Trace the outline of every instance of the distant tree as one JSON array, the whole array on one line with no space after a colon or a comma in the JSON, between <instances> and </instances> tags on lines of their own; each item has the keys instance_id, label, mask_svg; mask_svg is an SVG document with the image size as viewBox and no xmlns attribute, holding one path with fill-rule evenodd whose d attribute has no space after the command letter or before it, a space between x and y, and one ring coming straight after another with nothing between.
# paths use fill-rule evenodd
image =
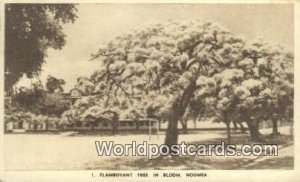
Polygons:
<instances>
[{"instance_id":1,"label":"distant tree","mask_svg":"<svg viewBox=\"0 0 300 182\"><path fill-rule=\"evenodd\" d=\"M69 101L60 94L56 93L51 94L47 93L45 93L43 97L39 100L38 108L39 108L41 114L48 115L57 116L55 117L60 117L62 113L70 108L70 104Z\"/></svg>"},{"instance_id":2,"label":"distant tree","mask_svg":"<svg viewBox=\"0 0 300 182\"><path fill-rule=\"evenodd\" d=\"M229 143L231 139L231 134L230 125L237 113L236 110L236 106L239 102L234 93L235 92L235 88L239 86L242 82L244 78L244 74L243 70L234 68L233 69L229 68L227 69L226 69L220 73L215 75L214 79L215 81L215 87L216 85L215 92L216 104L214 108L215 112L215 117L226 124L227 132L227 139Z\"/></svg>"},{"instance_id":3,"label":"distant tree","mask_svg":"<svg viewBox=\"0 0 300 182\"><path fill-rule=\"evenodd\" d=\"M64 125L71 125L77 123L75 122L79 122L78 121L77 115L78 117L77 111L73 109L70 109L62 113L60 122L58 123L63 126Z\"/></svg>"},{"instance_id":4,"label":"distant tree","mask_svg":"<svg viewBox=\"0 0 300 182\"><path fill-rule=\"evenodd\" d=\"M95 105L95 106L90 107L86 110L84 112L81 117L81 121L84 122L89 123L87 124L91 125L91 129L93 130L95 126L100 119L102 119L102 111L103 109L99 106Z\"/></svg>"},{"instance_id":5,"label":"distant tree","mask_svg":"<svg viewBox=\"0 0 300 182\"><path fill-rule=\"evenodd\" d=\"M34 113L39 113L39 104L41 100L42 100L46 93L42 85L38 82L39 83L34 83L32 88L27 88L23 87L19 88L19 91L14 95L12 99L13 105L16 105L24 109L25 110L30 111Z\"/></svg>"},{"instance_id":6,"label":"distant tree","mask_svg":"<svg viewBox=\"0 0 300 182\"><path fill-rule=\"evenodd\" d=\"M65 111L69 109L70 105L69 101L59 93L51 93L53 94L46 92L40 82L33 84L33 88L30 89L26 88L20 88L18 93L15 94L12 100L13 100L13 104L24 109L26 111L28 111L36 114L40 114L59 117Z\"/></svg>"},{"instance_id":7,"label":"distant tree","mask_svg":"<svg viewBox=\"0 0 300 182\"><path fill-rule=\"evenodd\" d=\"M243 60L239 62L238 67L244 71L244 80L240 86L236 87L235 92L236 96L238 97L240 102L236 106L241 114L240 120L245 121L247 123L252 139L257 140L263 140L263 138L259 132L259 124L261 121L270 119L273 123L273 134L278 135L277 121L283 119L291 120L291 116L287 117L285 114L289 108L293 107L293 54L287 51L283 47L261 40L254 40L246 44L243 49Z\"/></svg>"},{"instance_id":8,"label":"distant tree","mask_svg":"<svg viewBox=\"0 0 300 182\"><path fill-rule=\"evenodd\" d=\"M273 135L278 134L277 121L284 119L290 120L291 115L287 116L287 112L291 111L293 106L293 58L292 54L273 44L265 42L261 40L243 43L238 52L239 56L238 61L231 63L231 67L225 69L212 77L202 77L198 78L199 92L196 92L196 97L202 100L206 97L213 97L211 110L214 114L215 120L223 122L227 125L228 140L230 140L230 122L237 123L246 122L248 126L250 133L252 139L260 141L264 140L259 131L259 124L264 120L271 119L273 122Z\"/></svg>"},{"instance_id":9,"label":"distant tree","mask_svg":"<svg viewBox=\"0 0 300 182\"><path fill-rule=\"evenodd\" d=\"M101 120L104 121L110 122L112 126L112 134L116 134L118 130L118 124L120 112L119 108L112 105L109 107L105 106L105 102L104 102L103 98L95 96L85 96L76 101L74 105L70 108L70 110L65 111L62 115L64 123L73 124L80 122L87 123L91 125L93 129L97 122Z\"/></svg>"},{"instance_id":10,"label":"distant tree","mask_svg":"<svg viewBox=\"0 0 300 182\"><path fill-rule=\"evenodd\" d=\"M14 3L14 4L5 4L5 70L8 72L5 78L5 90L7 93L11 93L13 85L25 74L30 78L39 74L42 69L42 66L45 61L47 48L61 49L65 44L65 38L66 36L63 32L62 24L74 22L76 18L76 12L77 10L73 4L26 4Z\"/></svg>"},{"instance_id":11,"label":"distant tree","mask_svg":"<svg viewBox=\"0 0 300 182\"><path fill-rule=\"evenodd\" d=\"M59 79L49 75L46 82L46 87L48 91L48 92L52 94L52 93L63 92L63 85L65 85L65 81L63 79Z\"/></svg>"}]
</instances>

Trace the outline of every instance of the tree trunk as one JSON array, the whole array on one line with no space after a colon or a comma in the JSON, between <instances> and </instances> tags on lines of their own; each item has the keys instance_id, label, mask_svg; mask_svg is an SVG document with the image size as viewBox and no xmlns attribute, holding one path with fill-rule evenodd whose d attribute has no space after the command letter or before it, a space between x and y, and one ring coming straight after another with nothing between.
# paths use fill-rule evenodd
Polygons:
<instances>
[{"instance_id":1,"label":"tree trunk","mask_svg":"<svg viewBox=\"0 0 300 182\"><path fill-rule=\"evenodd\" d=\"M255 141L263 141L263 140L260 133L259 132L259 128L258 121L254 120L250 120L246 122L248 126L250 133L251 139Z\"/></svg>"},{"instance_id":2,"label":"tree trunk","mask_svg":"<svg viewBox=\"0 0 300 182\"><path fill-rule=\"evenodd\" d=\"M112 135L118 134L117 133L118 130L117 121L111 121L112 123Z\"/></svg>"},{"instance_id":3,"label":"tree trunk","mask_svg":"<svg viewBox=\"0 0 300 182\"><path fill-rule=\"evenodd\" d=\"M180 121L182 126L182 130L184 134L187 134L187 122L185 122L181 120Z\"/></svg>"},{"instance_id":4,"label":"tree trunk","mask_svg":"<svg viewBox=\"0 0 300 182\"><path fill-rule=\"evenodd\" d=\"M272 121L272 135L275 136L279 135L280 133L278 131L278 120L273 118Z\"/></svg>"},{"instance_id":5,"label":"tree trunk","mask_svg":"<svg viewBox=\"0 0 300 182\"><path fill-rule=\"evenodd\" d=\"M176 144L177 144L178 140L178 131L177 126L178 128L178 122L183 116L189 103L194 91L196 88L196 81L192 81L189 85L184 91L181 97L177 99L176 100L173 104L172 109L169 116L169 121L167 131L166 133L165 144L169 146Z\"/></svg>"},{"instance_id":6,"label":"tree trunk","mask_svg":"<svg viewBox=\"0 0 300 182\"><path fill-rule=\"evenodd\" d=\"M139 120L137 119L135 120L136 126L136 131L139 131Z\"/></svg>"},{"instance_id":7,"label":"tree trunk","mask_svg":"<svg viewBox=\"0 0 300 182\"><path fill-rule=\"evenodd\" d=\"M178 121L180 118L178 114L179 114L177 110L179 109L177 108L173 108L171 112L169 121L166 135L165 144L170 145L168 146L172 145L177 144L178 140L178 131L177 127L178 125Z\"/></svg>"},{"instance_id":8,"label":"tree trunk","mask_svg":"<svg viewBox=\"0 0 300 182\"><path fill-rule=\"evenodd\" d=\"M197 122L195 118L193 121L194 125L194 129L198 128L197 127L197 123L195 122Z\"/></svg>"},{"instance_id":9,"label":"tree trunk","mask_svg":"<svg viewBox=\"0 0 300 182\"><path fill-rule=\"evenodd\" d=\"M37 128L37 124L38 123L34 122L34 129L36 132Z\"/></svg>"},{"instance_id":10,"label":"tree trunk","mask_svg":"<svg viewBox=\"0 0 300 182\"><path fill-rule=\"evenodd\" d=\"M160 131L161 127L161 122L162 122L159 118L158 123L158 128Z\"/></svg>"},{"instance_id":11,"label":"tree trunk","mask_svg":"<svg viewBox=\"0 0 300 182\"><path fill-rule=\"evenodd\" d=\"M234 131L236 131L238 128L237 124L234 120L233 123L234 127Z\"/></svg>"},{"instance_id":12,"label":"tree trunk","mask_svg":"<svg viewBox=\"0 0 300 182\"><path fill-rule=\"evenodd\" d=\"M48 131L49 129L49 121L47 119L45 122L45 131Z\"/></svg>"},{"instance_id":13,"label":"tree trunk","mask_svg":"<svg viewBox=\"0 0 300 182\"><path fill-rule=\"evenodd\" d=\"M94 121L92 124L91 122L91 131L93 131L95 126L95 125Z\"/></svg>"},{"instance_id":14,"label":"tree trunk","mask_svg":"<svg viewBox=\"0 0 300 182\"><path fill-rule=\"evenodd\" d=\"M226 121L227 133L227 142L230 143L231 141L231 135L230 122Z\"/></svg>"},{"instance_id":15,"label":"tree trunk","mask_svg":"<svg viewBox=\"0 0 300 182\"><path fill-rule=\"evenodd\" d=\"M241 130L242 133L246 133L246 131L242 123L239 123Z\"/></svg>"},{"instance_id":16,"label":"tree trunk","mask_svg":"<svg viewBox=\"0 0 300 182\"><path fill-rule=\"evenodd\" d=\"M230 143L231 139L231 135L230 131L231 133L230 125L231 121L228 120L228 112L224 112L223 115L223 121L224 121L226 125L227 137L227 142Z\"/></svg>"}]
</instances>

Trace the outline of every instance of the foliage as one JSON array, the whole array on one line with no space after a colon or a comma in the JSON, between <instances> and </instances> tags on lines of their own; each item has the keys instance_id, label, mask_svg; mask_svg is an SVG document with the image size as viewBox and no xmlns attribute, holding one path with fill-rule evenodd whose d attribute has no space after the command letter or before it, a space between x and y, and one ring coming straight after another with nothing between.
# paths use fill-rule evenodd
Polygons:
<instances>
[{"instance_id":1,"label":"foliage","mask_svg":"<svg viewBox=\"0 0 300 182\"><path fill-rule=\"evenodd\" d=\"M26 122L30 124L32 124L36 127L38 123L39 124L45 124L46 126L46 130L48 130L49 126L49 125L53 125L57 127L59 126L59 118L57 117L45 115L37 114L31 113L33 112L25 111L23 108L11 106L5 109L5 120L4 118L5 123L11 122L16 123L22 122ZM38 128L31 128L33 129L37 129Z\"/></svg>"},{"instance_id":2,"label":"foliage","mask_svg":"<svg viewBox=\"0 0 300 182\"><path fill-rule=\"evenodd\" d=\"M119 36L105 47L101 48L97 54L93 55L93 59L97 59L101 61L103 65L92 77L96 85L101 85L104 94L109 98L116 98L124 96L128 102L134 102L133 99L139 97L148 101L158 96L163 97L162 101L169 100L165 103L169 122L166 143L172 143L177 142L177 123L184 115L192 100L196 100L213 91L216 82L212 78L216 74L235 65L235 63L239 61L241 53L240 51L243 46L243 41L235 37L223 28L210 22L192 21L169 21L168 23L151 25L136 31L130 34ZM149 114L153 114L155 110L161 110L160 102L151 104L150 101L146 110Z\"/></svg>"},{"instance_id":3,"label":"foliage","mask_svg":"<svg viewBox=\"0 0 300 182\"><path fill-rule=\"evenodd\" d=\"M63 79L59 79L49 75L46 82L46 87L48 92L52 94L52 93L56 93L58 92L62 93L63 91L63 85L65 85L65 81Z\"/></svg>"},{"instance_id":4,"label":"foliage","mask_svg":"<svg viewBox=\"0 0 300 182\"><path fill-rule=\"evenodd\" d=\"M5 4L5 69L8 73L5 79L5 91L9 93L12 91L12 86L25 74L30 78L40 73L43 64L47 55L47 48L61 49L65 44L65 38L66 36L63 32L62 24L69 23L73 23L77 17L76 16L76 12L77 10L73 4L16 4Z\"/></svg>"},{"instance_id":5,"label":"foliage","mask_svg":"<svg viewBox=\"0 0 300 182\"><path fill-rule=\"evenodd\" d=\"M91 80L85 77L80 77L77 79L77 83L75 87L84 95L89 95L94 93L95 87L94 83L90 81Z\"/></svg>"},{"instance_id":6,"label":"foliage","mask_svg":"<svg viewBox=\"0 0 300 182\"><path fill-rule=\"evenodd\" d=\"M102 113L107 109L114 108L120 117L133 118L150 117L169 121L166 137L166 144L175 144L178 138L177 125L178 121L184 121L204 117L212 117L227 124L231 122L246 121L249 126L271 116L277 115L290 117L293 104L293 55L282 48L270 43L259 40L250 42L233 35L227 30L221 26L207 21L176 21L170 20L169 22L150 25L130 33L118 36L106 45L101 47L97 53L92 55L92 59L100 61L100 68L93 73L90 79L84 78L81 85L85 85L82 90L88 95L92 96L89 106L82 110L98 105ZM75 108L77 112L83 113L80 108ZM257 123L254 129L258 132Z\"/></svg>"},{"instance_id":7,"label":"foliage","mask_svg":"<svg viewBox=\"0 0 300 182\"><path fill-rule=\"evenodd\" d=\"M60 117L61 115L64 111L69 109L70 102L69 104L69 102L65 97L58 93L49 93L44 90L41 84L34 84L32 89L24 88L20 88L19 92L13 97L13 105L15 105L22 108L27 111L37 114L42 114L44 115Z\"/></svg>"}]
</instances>

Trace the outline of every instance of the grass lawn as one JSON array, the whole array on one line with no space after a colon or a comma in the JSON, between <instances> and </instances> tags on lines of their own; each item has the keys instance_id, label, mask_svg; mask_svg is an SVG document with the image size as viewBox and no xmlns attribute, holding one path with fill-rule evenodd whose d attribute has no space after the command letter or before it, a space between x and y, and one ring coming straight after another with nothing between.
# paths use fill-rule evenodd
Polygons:
<instances>
[{"instance_id":1,"label":"grass lawn","mask_svg":"<svg viewBox=\"0 0 300 182\"><path fill-rule=\"evenodd\" d=\"M6 170L73 170L96 169L113 169L117 170L122 169L126 170L135 169L229 169L293 169L294 153L293 142L291 138L283 135L272 142L279 144L279 156L271 157L257 157L253 156L247 157L243 156L225 157L216 156L202 157L198 156L180 157L174 159L170 158L160 158L149 160L145 157L125 156L120 157L114 156L98 156L95 147L95 141L113 141L119 144L126 144L135 141L139 144L145 141L149 141L149 136L145 134L139 134L131 135L121 134L116 136L104 135L91 135L87 136L83 135L71 135L67 133L60 134L7 134L4 138L4 161ZM226 131L194 131L189 134L183 134L179 136L179 142L184 141L187 143L204 144L219 144L221 140L226 141ZM233 133L233 142L239 146L244 143L251 144L248 134L237 133ZM158 136L152 135L150 143L161 144L164 142L164 134ZM288 134L288 127L282 127L279 131L283 134ZM267 133L271 130L265 130L261 133Z\"/></svg>"}]
</instances>

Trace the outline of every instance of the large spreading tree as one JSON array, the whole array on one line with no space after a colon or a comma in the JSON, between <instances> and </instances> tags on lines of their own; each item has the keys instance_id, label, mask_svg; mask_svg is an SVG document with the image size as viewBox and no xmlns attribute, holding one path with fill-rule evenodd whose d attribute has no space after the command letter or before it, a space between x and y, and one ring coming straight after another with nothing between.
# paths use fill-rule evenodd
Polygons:
<instances>
[{"instance_id":1,"label":"large spreading tree","mask_svg":"<svg viewBox=\"0 0 300 182\"><path fill-rule=\"evenodd\" d=\"M178 121L184 121L186 117L194 118L198 115L207 115L211 117L217 117L229 127L230 122L238 123L244 121L248 124L252 138L259 138L258 123L269 115L274 116L276 112L280 110L282 101L287 101L284 105L292 105L293 82L293 55L261 41L251 43L233 35L227 30L216 24L205 21L171 21L167 23L159 23L117 37L93 55L93 59L101 60L101 65L98 71L93 74L92 80L106 98L107 103L113 101L118 103L121 96L128 102L133 103L136 99L141 100L141 104L147 106L143 102L148 100L151 107L145 108L146 113L154 114L156 109L163 109L168 112L168 126L165 143L169 145L178 143ZM158 104L151 103L160 97ZM196 108L194 104L199 105L207 108ZM195 108L199 112L192 113Z\"/></svg>"},{"instance_id":2,"label":"large spreading tree","mask_svg":"<svg viewBox=\"0 0 300 182\"><path fill-rule=\"evenodd\" d=\"M61 49L66 43L65 38L66 36L63 32L62 24L74 22L76 18L76 12L77 10L73 4L6 4L5 7L5 70L6 74L5 79L5 90L9 95L12 91L13 86L24 74L31 78L40 73L43 64L47 55L47 48Z\"/></svg>"},{"instance_id":3,"label":"large spreading tree","mask_svg":"<svg viewBox=\"0 0 300 182\"><path fill-rule=\"evenodd\" d=\"M169 145L178 143L178 121L186 131L188 120L196 120L200 118L213 118L227 125L228 138L230 142L230 123L240 123L245 122L248 126L252 139L260 141L259 124L262 120L272 119L275 133L277 132L277 120L292 119L293 101L293 55L281 48L272 44L261 41L248 42L232 34L218 25L205 21L170 21L162 24L155 24L117 37L106 45L93 55L93 59L100 61L99 69L92 74L91 78L79 78L77 88L83 91L85 96L76 102L73 107L74 112L69 111L74 118L83 118L88 115L93 117L92 123L104 113L113 113L117 119L110 118L113 123L119 118L137 119L147 117L168 121L165 143ZM82 107L78 107L87 98L91 99Z\"/></svg>"},{"instance_id":4,"label":"large spreading tree","mask_svg":"<svg viewBox=\"0 0 300 182\"><path fill-rule=\"evenodd\" d=\"M112 94L117 93L122 94L130 100L138 96L145 98L157 95L164 96L171 103L168 118L169 122L165 142L167 145L177 144L178 138L178 121L182 119L193 98L197 96L196 92L207 92L215 87L215 82L211 77L227 68L234 67L236 62L241 59L241 50L243 46L243 42L240 38L235 37L223 28L210 22L192 21L171 21L165 24L156 24L134 32L130 34L123 35L110 42L106 47L100 49L99 52L92 58L101 60L103 65L98 74L94 77L97 83L105 86L108 94ZM209 83L204 86L202 81ZM207 88L207 90L200 89L203 87Z\"/></svg>"}]
</instances>

